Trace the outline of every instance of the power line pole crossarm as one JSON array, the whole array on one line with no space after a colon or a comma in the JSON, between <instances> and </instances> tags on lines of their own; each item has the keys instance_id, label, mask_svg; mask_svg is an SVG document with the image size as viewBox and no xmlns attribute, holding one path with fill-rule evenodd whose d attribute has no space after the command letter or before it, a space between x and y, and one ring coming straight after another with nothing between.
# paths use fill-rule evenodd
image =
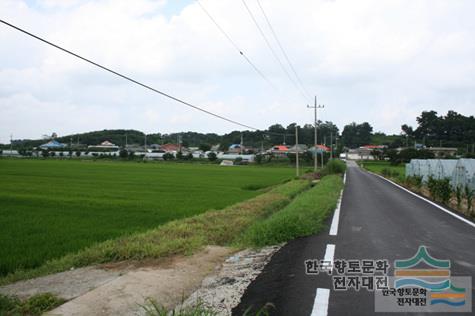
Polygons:
<instances>
[{"instance_id":1,"label":"power line pole crossarm","mask_svg":"<svg viewBox=\"0 0 475 316\"><path fill-rule=\"evenodd\" d=\"M314 109L314 145L315 149L314 160L314 172L316 172L318 167L317 162L318 149L317 145L318 143L317 138L318 134L317 130L318 126L318 117L317 110L321 108L324 108L324 105L317 105L317 96L315 96L314 106L307 105L307 108ZM323 160L322 162L322 167L323 165Z\"/></svg>"}]
</instances>

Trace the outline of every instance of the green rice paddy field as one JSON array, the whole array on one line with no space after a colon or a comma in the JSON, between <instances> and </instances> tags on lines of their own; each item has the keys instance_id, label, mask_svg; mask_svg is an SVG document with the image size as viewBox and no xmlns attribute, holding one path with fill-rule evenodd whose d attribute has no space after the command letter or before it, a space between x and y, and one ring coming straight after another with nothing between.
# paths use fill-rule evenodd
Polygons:
<instances>
[{"instance_id":1,"label":"green rice paddy field","mask_svg":"<svg viewBox=\"0 0 475 316\"><path fill-rule=\"evenodd\" d=\"M254 166L224 167L215 165L164 163L149 163L72 160L40 160L0 159L0 276L21 268L34 268L48 260L83 248L98 242L134 232L143 231L174 219L186 217L212 209L218 209L255 196L261 193L256 189L279 183L293 176L293 170L289 168L265 168Z\"/></svg>"}]
</instances>

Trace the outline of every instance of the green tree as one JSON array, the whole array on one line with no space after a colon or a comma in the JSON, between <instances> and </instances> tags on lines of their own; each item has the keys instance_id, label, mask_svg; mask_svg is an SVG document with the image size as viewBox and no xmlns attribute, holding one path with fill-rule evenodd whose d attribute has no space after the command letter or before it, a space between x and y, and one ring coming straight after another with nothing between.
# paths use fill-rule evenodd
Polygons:
<instances>
[{"instance_id":1,"label":"green tree","mask_svg":"<svg viewBox=\"0 0 475 316\"><path fill-rule=\"evenodd\" d=\"M204 143L203 143L199 145L199 150L203 151L204 152L209 151L211 149L211 145Z\"/></svg>"},{"instance_id":2,"label":"green tree","mask_svg":"<svg viewBox=\"0 0 475 316\"><path fill-rule=\"evenodd\" d=\"M208 152L208 156L207 154L209 160L213 162L217 160L217 156L216 153L212 152L210 152L209 154Z\"/></svg>"},{"instance_id":3,"label":"green tree","mask_svg":"<svg viewBox=\"0 0 475 316\"><path fill-rule=\"evenodd\" d=\"M342 139L345 146L352 148L356 148L363 145L370 144L371 140L372 131L373 129L370 124L366 122L359 124L357 124L354 122L350 124L345 126L342 133Z\"/></svg>"}]
</instances>

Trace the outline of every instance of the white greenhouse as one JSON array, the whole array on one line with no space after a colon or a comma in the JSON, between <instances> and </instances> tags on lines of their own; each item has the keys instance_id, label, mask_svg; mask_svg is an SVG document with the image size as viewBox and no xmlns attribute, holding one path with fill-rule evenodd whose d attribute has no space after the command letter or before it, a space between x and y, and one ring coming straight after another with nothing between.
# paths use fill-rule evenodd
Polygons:
<instances>
[{"instance_id":1,"label":"white greenhouse","mask_svg":"<svg viewBox=\"0 0 475 316\"><path fill-rule=\"evenodd\" d=\"M475 187L475 159L459 159L452 175L452 185L455 187L459 186L463 187L467 186L473 190Z\"/></svg>"},{"instance_id":2,"label":"white greenhouse","mask_svg":"<svg viewBox=\"0 0 475 316\"><path fill-rule=\"evenodd\" d=\"M411 167L412 165L411 170L410 170L413 176L421 176L421 169L425 169L424 168L425 162L425 160L419 159L413 159L410 161ZM422 168L421 167L422 164Z\"/></svg>"},{"instance_id":3,"label":"white greenhouse","mask_svg":"<svg viewBox=\"0 0 475 316\"><path fill-rule=\"evenodd\" d=\"M454 159L440 159L437 164L436 171L434 177L437 179L441 179L448 178L452 180L452 176L456 166L458 160Z\"/></svg>"},{"instance_id":4,"label":"white greenhouse","mask_svg":"<svg viewBox=\"0 0 475 316\"><path fill-rule=\"evenodd\" d=\"M430 159L426 160L427 167L427 171L426 174L423 175L423 181L426 182L428 181L429 177L434 177L432 178L440 179L439 175L437 172L437 167L439 163L439 159Z\"/></svg>"},{"instance_id":5,"label":"white greenhouse","mask_svg":"<svg viewBox=\"0 0 475 316\"><path fill-rule=\"evenodd\" d=\"M405 166L405 176L407 177L414 176L413 165L410 163L406 163Z\"/></svg>"}]
</instances>

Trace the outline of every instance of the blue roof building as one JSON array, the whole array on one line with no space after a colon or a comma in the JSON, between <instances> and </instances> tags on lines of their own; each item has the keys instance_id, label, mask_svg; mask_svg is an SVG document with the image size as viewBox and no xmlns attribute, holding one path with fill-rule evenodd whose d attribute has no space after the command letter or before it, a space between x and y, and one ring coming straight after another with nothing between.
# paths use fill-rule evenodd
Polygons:
<instances>
[{"instance_id":1,"label":"blue roof building","mask_svg":"<svg viewBox=\"0 0 475 316\"><path fill-rule=\"evenodd\" d=\"M39 146L42 149L58 149L66 147L66 145L55 140L52 140L47 143L43 144Z\"/></svg>"}]
</instances>

